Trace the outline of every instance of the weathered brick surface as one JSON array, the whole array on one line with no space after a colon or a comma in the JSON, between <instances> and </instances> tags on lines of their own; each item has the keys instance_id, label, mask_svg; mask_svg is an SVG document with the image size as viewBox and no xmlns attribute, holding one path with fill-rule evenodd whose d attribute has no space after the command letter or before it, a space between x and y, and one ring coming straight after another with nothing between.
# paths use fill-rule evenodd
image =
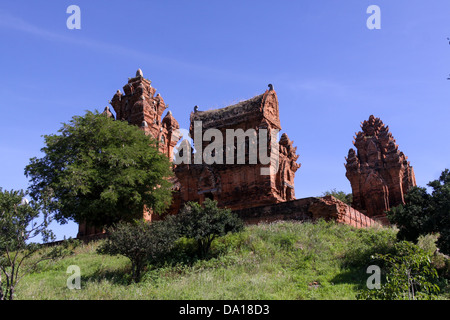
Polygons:
<instances>
[{"instance_id":1,"label":"weathered brick surface","mask_svg":"<svg viewBox=\"0 0 450 320\"><path fill-rule=\"evenodd\" d=\"M254 224L262 222L271 222L283 220L312 221L322 219L329 221L334 221L353 226L357 228L362 228L380 226L380 223L366 216L360 212L337 199L331 196L327 196L320 198L310 197L269 205L250 208L234 211L248 224Z\"/></svg>"},{"instance_id":2,"label":"weathered brick surface","mask_svg":"<svg viewBox=\"0 0 450 320\"><path fill-rule=\"evenodd\" d=\"M90 236L96 235L100 235L105 233L105 230L102 228L98 228L91 226L87 225L85 222L81 222L78 227L78 231L77 238L86 238Z\"/></svg>"},{"instance_id":3,"label":"weathered brick surface","mask_svg":"<svg viewBox=\"0 0 450 320\"><path fill-rule=\"evenodd\" d=\"M327 220L334 220L338 222L350 225L358 228L362 228L381 225L379 223L360 212L350 206L331 196L326 196L319 199L310 205L309 210L312 213L313 219L323 218Z\"/></svg>"},{"instance_id":4,"label":"weathered brick surface","mask_svg":"<svg viewBox=\"0 0 450 320\"><path fill-rule=\"evenodd\" d=\"M311 204L318 200L315 198L303 198L290 201L262 206L248 208L234 211L242 219L248 224L255 224L263 222L269 223L271 222L283 220L288 220L309 221L313 219L313 214L308 210Z\"/></svg>"}]
</instances>

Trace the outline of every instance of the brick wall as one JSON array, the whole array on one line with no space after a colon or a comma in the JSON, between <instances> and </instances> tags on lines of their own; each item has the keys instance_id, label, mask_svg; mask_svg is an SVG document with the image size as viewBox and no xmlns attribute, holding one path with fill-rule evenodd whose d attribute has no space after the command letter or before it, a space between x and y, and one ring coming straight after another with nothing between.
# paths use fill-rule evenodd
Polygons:
<instances>
[{"instance_id":1,"label":"brick wall","mask_svg":"<svg viewBox=\"0 0 450 320\"><path fill-rule=\"evenodd\" d=\"M377 226L381 226L378 222L370 218L353 208L331 196L327 196L320 198L309 197L270 205L256 207L234 211L248 224L254 224L262 222L271 222L279 220L287 220L310 221L316 220L321 218L328 221L332 220L359 228Z\"/></svg>"}]
</instances>

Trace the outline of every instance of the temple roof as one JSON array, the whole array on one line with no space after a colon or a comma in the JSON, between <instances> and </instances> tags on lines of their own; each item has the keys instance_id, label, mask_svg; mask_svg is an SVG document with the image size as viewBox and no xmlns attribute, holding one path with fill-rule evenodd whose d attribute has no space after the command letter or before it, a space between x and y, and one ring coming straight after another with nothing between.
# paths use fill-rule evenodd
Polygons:
<instances>
[{"instance_id":1,"label":"temple roof","mask_svg":"<svg viewBox=\"0 0 450 320\"><path fill-rule=\"evenodd\" d=\"M220 122L226 119L230 119L240 117L244 122L245 118L241 116L251 113L260 112L263 101L264 93L247 100L239 102L239 103L222 108L204 111L197 111L191 113L191 121L201 121L207 124L212 121L215 122Z\"/></svg>"}]
</instances>

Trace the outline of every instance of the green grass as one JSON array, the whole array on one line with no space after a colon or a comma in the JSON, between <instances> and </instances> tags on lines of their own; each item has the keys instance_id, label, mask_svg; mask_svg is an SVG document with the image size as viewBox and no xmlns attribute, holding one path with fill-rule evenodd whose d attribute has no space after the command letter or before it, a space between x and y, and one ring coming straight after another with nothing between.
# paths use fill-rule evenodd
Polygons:
<instances>
[{"instance_id":1,"label":"green grass","mask_svg":"<svg viewBox=\"0 0 450 320\"><path fill-rule=\"evenodd\" d=\"M320 221L316 223L281 222L246 227L243 232L225 236L214 241L210 259L200 260L193 257L194 245L186 239L182 240L164 264L148 267L140 284L130 283L130 261L123 257L114 257L96 254L96 249L100 243L95 242L76 248L75 253L59 261L41 265L38 271L24 278L16 291L16 299L234 299L355 299L357 294L365 285L367 277L366 271L371 253L383 253L395 243L396 231L390 228L372 229L357 229L344 225ZM68 265L77 265L81 268L82 280L80 290L69 290L66 286L67 278L71 275L66 273Z\"/></svg>"}]
</instances>

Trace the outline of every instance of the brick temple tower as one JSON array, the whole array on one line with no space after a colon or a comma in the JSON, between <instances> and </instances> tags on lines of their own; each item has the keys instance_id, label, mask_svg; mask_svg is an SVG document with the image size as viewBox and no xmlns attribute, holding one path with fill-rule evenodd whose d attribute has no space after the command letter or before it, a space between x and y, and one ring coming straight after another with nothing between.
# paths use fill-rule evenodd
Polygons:
<instances>
[{"instance_id":1,"label":"brick temple tower","mask_svg":"<svg viewBox=\"0 0 450 320\"><path fill-rule=\"evenodd\" d=\"M404 204L404 195L411 187L416 185L414 171L407 158L398 148L395 140L389 130L388 126L385 126L381 120L371 115L368 120L364 121L361 125L362 131L357 133L353 143L357 150L350 149L346 158L346 176L349 180L351 184L353 196L353 207L371 217L381 217L385 216L384 212L397 205Z\"/></svg>"},{"instance_id":2,"label":"brick temple tower","mask_svg":"<svg viewBox=\"0 0 450 320\"><path fill-rule=\"evenodd\" d=\"M295 173L301 165L297 161L296 148L285 132L283 133L276 146L278 150L278 167L275 172L267 175L261 174L261 169L270 166L259 160L250 164L249 157L251 143L250 135L241 140L235 139L233 143L235 151L243 147L245 157L240 158L244 163L238 163L236 151L233 163L204 163L195 163L195 156L191 153L192 159L191 164L180 164L175 167L175 174L178 180L178 190L174 198L174 207L176 212L186 201L195 201L202 203L206 198L215 199L220 207L225 207L235 210L288 201L295 199L294 184ZM281 130L278 99L273 86L269 84L269 89L263 93L252 98L224 108L204 111L195 108L190 117L190 136L195 137L195 122L201 122L202 135L209 130L215 130L221 133L222 137L227 137L227 131L254 132L259 137L260 129L266 129L270 140L271 132ZM211 142L202 139L201 150L205 150ZM266 149L271 153L272 146L269 141ZM227 147L224 139L224 145L221 151L225 154ZM262 147L261 142L258 137L258 148ZM198 149L200 145L196 146L194 140L194 148Z\"/></svg>"}]
</instances>

